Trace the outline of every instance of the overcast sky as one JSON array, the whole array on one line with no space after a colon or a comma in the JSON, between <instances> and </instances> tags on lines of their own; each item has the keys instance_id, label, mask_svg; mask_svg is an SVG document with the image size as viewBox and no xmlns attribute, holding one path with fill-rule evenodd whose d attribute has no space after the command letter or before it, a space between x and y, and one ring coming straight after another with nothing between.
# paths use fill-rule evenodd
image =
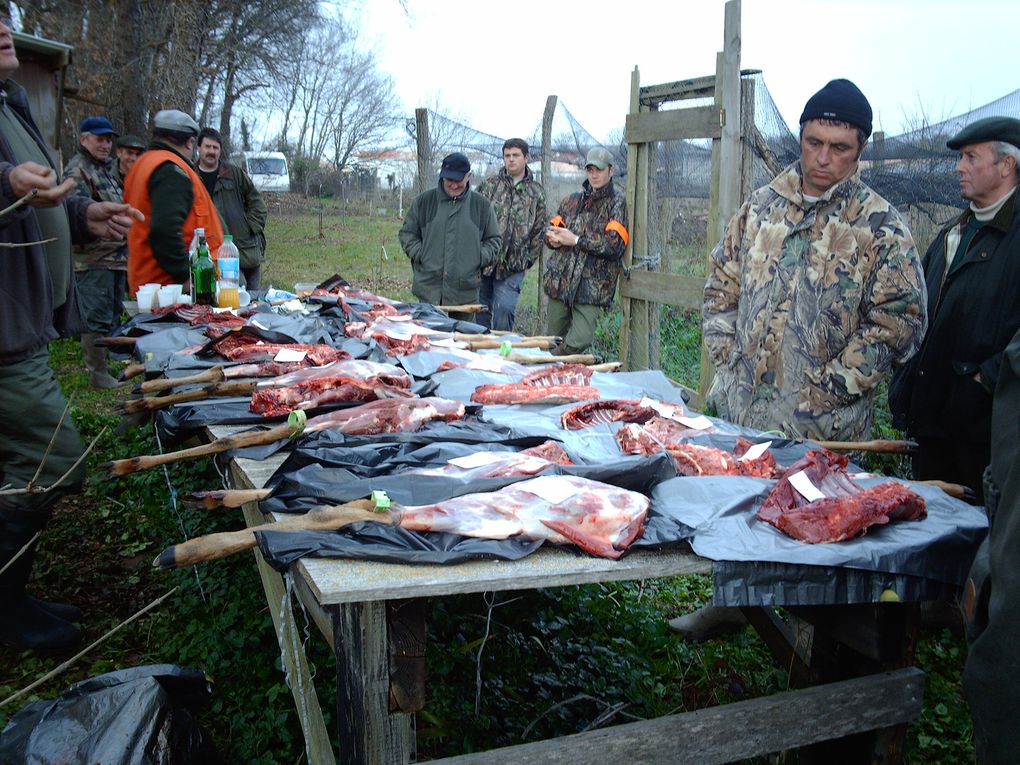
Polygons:
<instances>
[{"instance_id":1,"label":"overcast sky","mask_svg":"<svg viewBox=\"0 0 1020 765\"><path fill-rule=\"evenodd\" d=\"M588 0L405 0L406 11L398 0L364 0L360 7L361 40L375 51L382 69L393 77L406 111L438 101L450 114L465 117L470 127L499 136L530 135L540 123L547 94L557 94L577 120L599 140L623 124L629 101L630 72L637 65L644 85L714 74L716 52L723 47L724 0L617 0L611 3ZM935 122L985 104L1020 87L1015 1L946 0L742 0L742 69L762 69L765 82L787 123L795 126L806 99L832 77L853 79L869 99L875 112L875 129L896 136L923 115Z\"/></svg>"}]
</instances>

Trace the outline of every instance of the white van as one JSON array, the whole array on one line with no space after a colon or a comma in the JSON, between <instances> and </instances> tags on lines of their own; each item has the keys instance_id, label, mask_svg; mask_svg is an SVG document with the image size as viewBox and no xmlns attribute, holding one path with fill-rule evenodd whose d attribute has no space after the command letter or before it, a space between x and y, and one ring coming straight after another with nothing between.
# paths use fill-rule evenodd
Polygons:
<instances>
[{"instance_id":1,"label":"white van","mask_svg":"<svg viewBox=\"0 0 1020 765\"><path fill-rule=\"evenodd\" d=\"M280 152L246 152L236 158L252 179L258 191L279 192L288 192L290 188L289 168L286 156Z\"/></svg>"}]
</instances>

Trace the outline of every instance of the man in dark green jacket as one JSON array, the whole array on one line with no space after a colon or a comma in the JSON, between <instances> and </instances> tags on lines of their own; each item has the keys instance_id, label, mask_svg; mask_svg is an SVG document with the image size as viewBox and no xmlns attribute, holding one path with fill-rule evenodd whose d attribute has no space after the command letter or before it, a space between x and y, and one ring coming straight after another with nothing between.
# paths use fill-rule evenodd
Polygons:
<instances>
[{"instance_id":1,"label":"man in dark green jacket","mask_svg":"<svg viewBox=\"0 0 1020 765\"><path fill-rule=\"evenodd\" d=\"M1017 562L1020 545L1020 335L1018 331L1003 353L992 408L991 464L986 475L986 493L990 525L989 535L976 557L965 591L964 604L970 647L964 673L964 690L971 708L978 761L982 765L1013 765L1020 762L1020 740L1015 731L1017 717L1020 713L1020 685L1016 682L1020 669L1020 655L1016 648L1020 640L1020 579Z\"/></svg>"},{"instance_id":2,"label":"man in dark green jacket","mask_svg":"<svg viewBox=\"0 0 1020 765\"><path fill-rule=\"evenodd\" d=\"M470 188L470 162L464 154L456 152L443 158L438 186L421 194L412 202L399 233L402 248L411 261L413 273L412 291L421 301L438 305L461 305L478 303L481 270L495 261L502 243L498 223L491 202ZM450 312L451 318L471 321L475 314L467 312Z\"/></svg>"},{"instance_id":3,"label":"man in dark green jacket","mask_svg":"<svg viewBox=\"0 0 1020 765\"><path fill-rule=\"evenodd\" d=\"M264 232L268 211L266 204L250 178L241 167L226 163L221 156L222 140L219 132L211 128L203 128L198 135L198 172L218 211L226 233L231 234L240 254L240 265L247 289L254 290L260 288L262 264L265 258L266 242Z\"/></svg>"}]
</instances>

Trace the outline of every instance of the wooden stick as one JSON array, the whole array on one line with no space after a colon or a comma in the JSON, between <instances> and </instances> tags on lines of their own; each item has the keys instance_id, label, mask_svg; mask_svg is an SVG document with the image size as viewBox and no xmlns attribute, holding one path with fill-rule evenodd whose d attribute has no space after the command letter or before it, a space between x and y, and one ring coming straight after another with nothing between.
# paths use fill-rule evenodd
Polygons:
<instances>
[{"instance_id":1,"label":"wooden stick","mask_svg":"<svg viewBox=\"0 0 1020 765\"><path fill-rule=\"evenodd\" d=\"M153 411L165 408L175 404L217 397L242 396L250 396L256 389L258 381L250 380L237 380L228 382L214 383L195 390L179 392L164 396L146 397L125 402L123 409L128 414L144 411Z\"/></svg>"},{"instance_id":2,"label":"wooden stick","mask_svg":"<svg viewBox=\"0 0 1020 765\"><path fill-rule=\"evenodd\" d=\"M248 503L257 502L268 497L272 493L272 489L229 489L198 492L194 492L183 495L183 505L189 509L203 509L236 508Z\"/></svg>"},{"instance_id":3,"label":"wooden stick","mask_svg":"<svg viewBox=\"0 0 1020 765\"><path fill-rule=\"evenodd\" d=\"M452 334L455 340L468 342L477 341L492 341L497 337L502 337L493 333L466 333L456 332ZM522 340L543 340L553 342L558 342L561 338L554 336L531 336L517 335ZM498 342L502 342L501 338Z\"/></svg>"},{"instance_id":4,"label":"wooden stick","mask_svg":"<svg viewBox=\"0 0 1020 765\"><path fill-rule=\"evenodd\" d=\"M482 311L486 307L481 304L468 304L464 305L438 306L435 307L445 312L476 313Z\"/></svg>"},{"instance_id":5,"label":"wooden stick","mask_svg":"<svg viewBox=\"0 0 1020 765\"><path fill-rule=\"evenodd\" d=\"M225 377L223 366L215 366L202 372L183 377L155 379L143 382L136 388L134 392L147 393L154 393L159 392L183 385L223 381Z\"/></svg>"},{"instance_id":6,"label":"wooden stick","mask_svg":"<svg viewBox=\"0 0 1020 765\"><path fill-rule=\"evenodd\" d=\"M517 354L511 353L507 358L508 360L525 365L564 363L591 364L595 364L596 360L594 355L586 354L579 354L559 356L541 356L526 354Z\"/></svg>"},{"instance_id":7,"label":"wooden stick","mask_svg":"<svg viewBox=\"0 0 1020 765\"><path fill-rule=\"evenodd\" d=\"M359 521L373 521L392 524L393 520L389 513L372 512L373 503L369 500L359 500L345 505L327 507L275 522L236 531L214 533L195 538L167 548L153 562L154 567L166 569L185 566L222 558L256 546L255 530L285 531L334 530Z\"/></svg>"},{"instance_id":8,"label":"wooden stick","mask_svg":"<svg viewBox=\"0 0 1020 765\"><path fill-rule=\"evenodd\" d=\"M593 372L617 372L622 366L622 362L616 361L618 362L609 362L598 364L593 364L589 365Z\"/></svg>"},{"instance_id":9,"label":"wooden stick","mask_svg":"<svg viewBox=\"0 0 1020 765\"><path fill-rule=\"evenodd\" d=\"M301 430L288 424L284 424L264 431L250 431L224 437L210 443L180 451L154 455L146 455L117 460L101 464L98 469L107 473L105 477L109 478L126 475L166 464L217 454L236 448L273 443L290 437Z\"/></svg>"},{"instance_id":10,"label":"wooden stick","mask_svg":"<svg viewBox=\"0 0 1020 765\"><path fill-rule=\"evenodd\" d=\"M512 341L511 346L515 348L533 348L548 349L553 346L553 341L546 339L526 339L528 340ZM472 341L467 344L470 350L491 349L501 348L503 341L496 339L487 339L485 340Z\"/></svg>"},{"instance_id":11,"label":"wooden stick","mask_svg":"<svg viewBox=\"0 0 1020 765\"><path fill-rule=\"evenodd\" d=\"M848 441L817 441L813 442L833 451L864 451L880 453L908 453L917 448L916 442L905 440L878 439L867 441L856 442Z\"/></svg>"},{"instance_id":12,"label":"wooden stick","mask_svg":"<svg viewBox=\"0 0 1020 765\"><path fill-rule=\"evenodd\" d=\"M141 363L129 363L121 371L119 378L121 380L129 380L144 373L145 369L145 365Z\"/></svg>"},{"instance_id":13,"label":"wooden stick","mask_svg":"<svg viewBox=\"0 0 1020 765\"><path fill-rule=\"evenodd\" d=\"M119 348L134 347L138 338L125 336L118 336L116 337L100 337L95 339L94 345L98 347Z\"/></svg>"}]
</instances>

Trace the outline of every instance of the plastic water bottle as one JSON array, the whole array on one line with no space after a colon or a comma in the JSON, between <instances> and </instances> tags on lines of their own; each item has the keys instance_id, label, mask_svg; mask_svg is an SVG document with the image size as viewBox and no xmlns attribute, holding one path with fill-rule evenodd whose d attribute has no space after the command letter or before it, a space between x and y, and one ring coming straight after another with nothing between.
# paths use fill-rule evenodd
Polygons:
<instances>
[{"instance_id":1,"label":"plastic water bottle","mask_svg":"<svg viewBox=\"0 0 1020 765\"><path fill-rule=\"evenodd\" d=\"M217 251L217 264L219 272L218 293L217 303L219 307L239 308L240 271L239 264L239 252L233 241L232 235L226 234L223 238L223 243Z\"/></svg>"},{"instance_id":2,"label":"plastic water bottle","mask_svg":"<svg viewBox=\"0 0 1020 765\"><path fill-rule=\"evenodd\" d=\"M194 259L191 264L191 278L195 304L214 306L216 295L216 266L211 257L206 239L203 234L199 240Z\"/></svg>"}]
</instances>

